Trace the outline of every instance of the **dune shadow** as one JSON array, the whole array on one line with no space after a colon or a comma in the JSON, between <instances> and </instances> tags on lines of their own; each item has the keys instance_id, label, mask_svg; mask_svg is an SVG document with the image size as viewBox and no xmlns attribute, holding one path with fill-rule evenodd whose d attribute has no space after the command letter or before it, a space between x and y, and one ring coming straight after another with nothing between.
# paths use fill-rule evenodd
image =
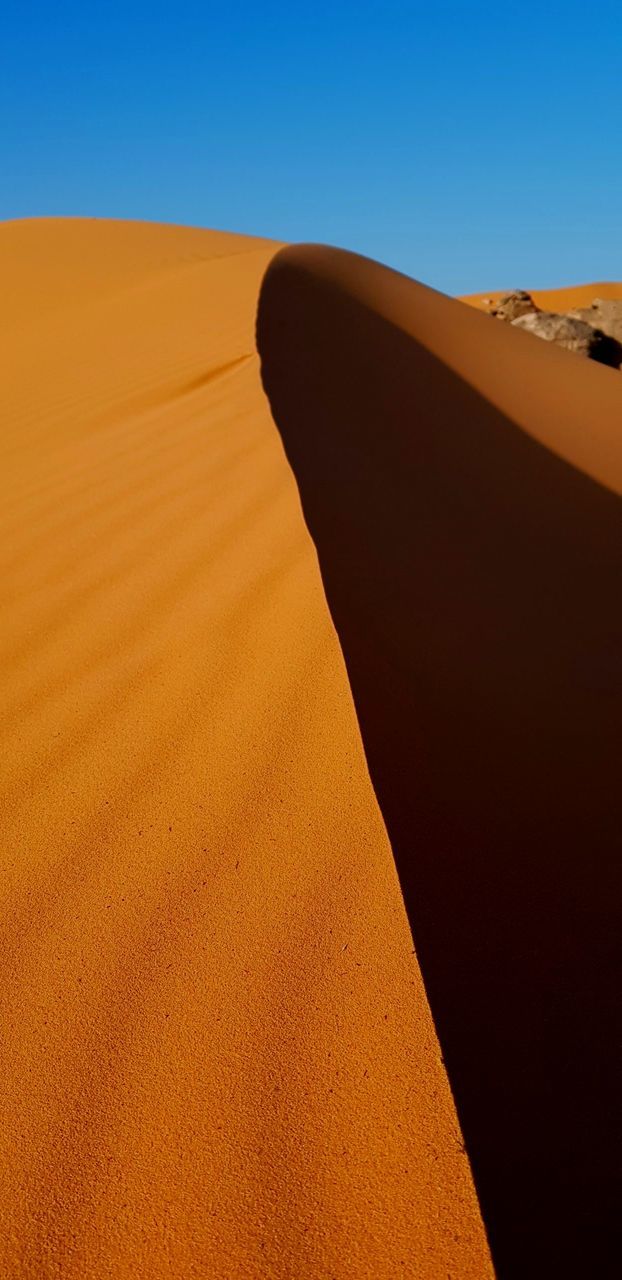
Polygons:
<instances>
[{"instance_id":1,"label":"dune shadow","mask_svg":"<svg viewBox=\"0 0 622 1280\"><path fill-rule=\"evenodd\" d=\"M615 966L620 885L617 736L620 688L612 637L620 632L620 508L615 496L530 437L403 329L337 284L302 251L278 254L263 284L257 320L263 382L295 477L349 675L371 777L392 845L413 936L467 1148L497 1273L502 1278L617 1275L616 1178L621 1159L612 1132L618 1076L613 1031L619 999Z\"/></svg>"}]
</instances>

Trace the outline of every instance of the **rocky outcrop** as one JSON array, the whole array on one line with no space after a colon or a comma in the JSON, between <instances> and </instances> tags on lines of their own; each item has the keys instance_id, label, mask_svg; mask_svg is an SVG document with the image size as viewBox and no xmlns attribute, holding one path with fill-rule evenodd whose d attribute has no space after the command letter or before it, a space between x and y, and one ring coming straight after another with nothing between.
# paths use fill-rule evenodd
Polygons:
<instances>
[{"instance_id":1,"label":"rocky outcrop","mask_svg":"<svg viewBox=\"0 0 622 1280\"><path fill-rule=\"evenodd\" d=\"M590 307L577 309L564 313L547 312L540 310L529 293L523 290L514 290L490 305L490 314L525 331L586 357L615 368L622 368L622 300L595 299Z\"/></svg>"},{"instance_id":2,"label":"rocky outcrop","mask_svg":"<svg viewBox=\"0 0 622 1280\"><path fill-rule=\"evenodd\" d=\"M597 328L607 335L622 344L622 300L608 300L595 298L589 308L582 308L571 311L568 314Z\"/></svg>"},{"instance_id":3,"label":"rocky outcrop","mask_svg":"<svg viewBox=\"0 0 622 1280\"><path fill-rule=\"evenodd\" d=\"M491 308L491 314L497 318L511 323L516 319L524 315L535 313L539 311L530 294L523 290L516 290L502 296Z\"/></svg>"},{"instance_id":4,"label":"rocky outcrop","mask_svg":"<svg viewBox=\"0 0 622 1280\"><path fill-rule=\"evenodd\" d=\"M561 314L536 311L531 313L520 315L510 323L514 326L579 354L615 368L622 366L622 344L575 314Z\"/></svg>"}]
</instances>

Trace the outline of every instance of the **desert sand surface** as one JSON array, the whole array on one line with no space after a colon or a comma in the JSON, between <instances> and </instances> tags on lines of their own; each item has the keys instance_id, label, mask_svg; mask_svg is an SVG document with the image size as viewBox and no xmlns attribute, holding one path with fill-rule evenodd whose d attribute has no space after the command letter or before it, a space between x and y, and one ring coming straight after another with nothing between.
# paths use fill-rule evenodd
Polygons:
<instances>
[{"instance_id":1,"label":"desert sand surface","mask_svg":"<svg viewBox=\"0 0 622 1280\"><path fill-rule=\"evenodd\" d=\"M383 821L370 780L346 669L296 485L261 386L253 332L260 282L278 244L221 233L93 220L29 220L0 226L2 390L2 827L0 1273L9 1280L209 1278L482 1280L493 1273L476 1195ZM336 313L326 323L337 364L344 299L338 290ZM447 862L447 883L463 883Z\"/></svg>"},{"instance_id":2,"label":"desert sand surface","mask_svg":"<svg viewBox=\"0 0 622 1280\"><path fill-rule=\"evenodd\" d=\"M261 293L257 330L263 380L297 483L347 666L370 772L391 841L421 969L450 1079L499 1278L615 1276L619 1265L617 1226L618 1144L613 1134L619 1073L617 1055L620 870L619 729L621 717L622 387L618 372L542 342L368 260L338 250L305 246L284 249L272 260Z\"/></svg>"},{"instance_id":3,"label":"desert sand surface","mask_svg":"<svg viewBox=\"0 0 622 1280\"><path fill-rule=\"evenodd\" d=\"M612 301L622 299L622 282L597 282L554 289L528 290L539 309L554 312L563 312L590 306L595 297ZM487 310L491 303L498 302L507 290L500 290L487 293L479 293L471 295L464 295L460 300L480 310Z\"/></svg>"}]
</instances>

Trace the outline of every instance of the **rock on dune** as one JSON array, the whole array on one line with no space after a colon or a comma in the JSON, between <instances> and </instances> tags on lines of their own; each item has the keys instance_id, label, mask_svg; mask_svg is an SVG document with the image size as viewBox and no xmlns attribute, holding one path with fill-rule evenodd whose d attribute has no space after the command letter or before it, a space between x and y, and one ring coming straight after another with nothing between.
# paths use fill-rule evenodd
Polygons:
<instances>
[{"instance_id":1,"label":"rock on dune","mask_svg":"<svg viewBox=\"0 0 622 1280\"><path fill-rule=\"evenodd\" d=\"M614 338L582 319L572 315L535 311L520 315L511 321L512 325L547 341L553 342L570 350L612 367L619 368L622 363L622 345Z\"/></svg>"},{"instance_id":2,"label":"rock on dune","mask_svg":"<svg viewBox=\"0 0 622 1280\"><path fill-rule=\"evenodd\" d=\"M526 290L515 290L502 296L490 309L490 314L503 321L587 357L615 368L622 367L622 301L595 299L591 306L561 313L542 311Z\"/></svg>"},{"instance_id":3,"label":"rock on dune","mask_svg":"<svg viewBox=\"0 0 622 1280\"><path fill-rule=\"evenodd\" d=\"M497 318L511 323L517 318L527 314L537 313L538 309L530 294L523 290L515 290L502 296L497 303L492 306L491 313Z\"/></svg>"},{"instance_id":4,"label":"rock on dune","mask_svg":"<svg viewBox=\"0 0 622 1280\"><path fill-rule=\"evenodd\" d=\"M584 321L593 327L595 326L606 335L622 344L622 300L611 300L595 298L590 307L578 308L568 313L574 318Z\"/></svg>"}]
</instances>

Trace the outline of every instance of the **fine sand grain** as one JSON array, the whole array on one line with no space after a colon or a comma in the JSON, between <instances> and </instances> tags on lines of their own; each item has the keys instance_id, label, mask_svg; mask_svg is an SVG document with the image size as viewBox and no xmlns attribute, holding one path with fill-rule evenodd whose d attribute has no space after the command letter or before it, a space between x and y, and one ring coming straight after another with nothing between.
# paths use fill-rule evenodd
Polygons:
<instances>
[{"instance_id":1,"label":"fine sand grain","mask_svg":"<svg viewBox=\"0 0 622 1280\"><path fill-rule=\"evenodd\" d=\"M296 487L260 385L253 330L258 289L276 244L218 233L94 220L40 220L0 226L2 389L2 826L0 1274L8 1280L189 1280L193 1277L271 1280L483 1280L493 1274L470 1171L412 943L391 851L370 782L347 676ZM518 356L530 339L513 333Z\"/></svg>"}]
</instances>

